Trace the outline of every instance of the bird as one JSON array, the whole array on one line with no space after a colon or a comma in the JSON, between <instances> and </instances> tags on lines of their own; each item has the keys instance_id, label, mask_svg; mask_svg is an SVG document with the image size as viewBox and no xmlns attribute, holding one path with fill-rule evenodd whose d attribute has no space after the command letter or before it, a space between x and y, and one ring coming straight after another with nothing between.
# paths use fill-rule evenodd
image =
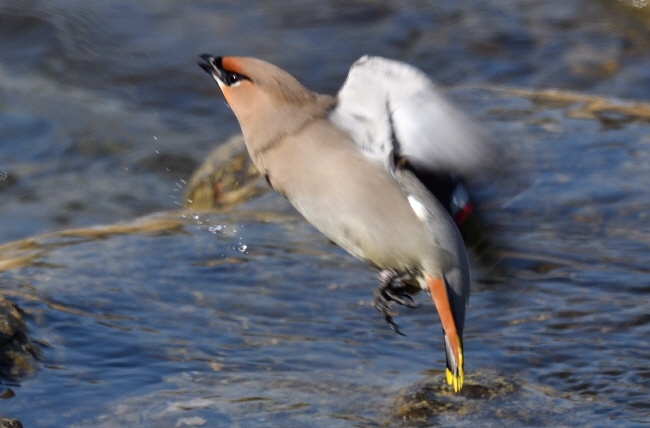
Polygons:
<instances>
[{"instance_id":1,"label":"bird","mask_svg":"<svg viewBox=\"0 0 650 428\"><path fill-rule=\"evenodd\" d=\"M392 302L411 308L417 306L411 296L422 289L430 294L441 322L446 358L446 382L458 393L464 385L463 331L470 292L469 260L463 238L452 214L460 221L472 207L462 181L493 163L495 154L473 122L448 101L424 72L406 63L381 57L363 56L353 64L343 85L336 96L312 92L285 70L257 58L201 54L199 64L216 82L240 125L248 152L258 170L272 188L287 199L314 227L353 256L368 263L379 271L379 287L374 295L375 306L395 332L401 334L389 312Z\"/></svg>"}]
</instances>

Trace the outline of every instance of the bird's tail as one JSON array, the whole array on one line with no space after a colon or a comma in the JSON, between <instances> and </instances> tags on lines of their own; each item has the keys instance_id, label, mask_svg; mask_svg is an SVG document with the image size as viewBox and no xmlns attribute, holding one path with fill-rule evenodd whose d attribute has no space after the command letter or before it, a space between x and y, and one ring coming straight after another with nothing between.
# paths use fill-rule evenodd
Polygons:
<instances>
[{"instance_id":1,"label":"bird's tail","mask_svg":"<svg viewBox=\"0 0 650 428\"><path fill-rule=\"evenodd\" d=\"M464 379L463 364L462 337L456 326L454 315L447 292L444 278L436 278L429 275L424 275L432 298L440 318L443 330L447 363L446 376L446 380L449 385L453 386L454 392L458 392L462 388Z\"/></svg>"},{"instance_id":2,"label":"bird's tail","mask_svg":"<svg viewBox=\"0 0 650 428\"><path fill-rule=\"evenodd\" d=\"M459 392L463 385L464 379L463 361L462 338L459 336L456 337L457 341L457 352L455 352L451 346L450 339L443 331L446 354L446 378L447 384L452 386L455 392Z\"/></svg>"}]
</instances>

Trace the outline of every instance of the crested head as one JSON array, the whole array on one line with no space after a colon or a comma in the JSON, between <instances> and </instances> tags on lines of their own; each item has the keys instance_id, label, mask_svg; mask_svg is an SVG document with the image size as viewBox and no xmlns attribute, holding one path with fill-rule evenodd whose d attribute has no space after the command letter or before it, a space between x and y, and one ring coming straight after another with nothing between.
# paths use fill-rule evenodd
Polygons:
<instances>
[{"instance_id":1,"label":"crested head","mask_svg":"<svg viewBox=\"0 0 650 428\"><path fill-rule=\"evenodd\" d=\"M238 117L243 116L248 112L262 107L270 102L277 107L280 104L290 104L300 106L314 101L318 95L307 89L291 75L273 64L252 57L213 57L209 55L200 55L207 62L198 64L215 79L230 106Z\"/></svg>"},{"instance_id":2,"label":"crested head","mask_svg":"<svg viewBox=\"0 0 650 428\"><path fill-rule=\"evenodd\" d=\"M200 57L206 62L198 64L212 76L219 86L226 100L238 119L248 145L263 145L270 139L277 138L278 134L287 134L298 128L301 124L318 114L322 114L331 104L331 97L323 96L310 91L288 73L272 64L255 58L245 57L215 57L205 54Z\"/></svg>"}]
</instances>

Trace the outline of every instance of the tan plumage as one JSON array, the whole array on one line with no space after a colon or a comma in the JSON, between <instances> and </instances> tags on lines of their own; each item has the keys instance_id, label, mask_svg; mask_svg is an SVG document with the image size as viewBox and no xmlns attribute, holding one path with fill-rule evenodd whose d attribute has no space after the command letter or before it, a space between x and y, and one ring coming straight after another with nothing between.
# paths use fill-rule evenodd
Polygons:
<instances>
[{"instance_id":1,"label":"tan plumage","mask_svg":"<svg viewBox=\"0 0 650 428\"><path fill-rule=\"evenodd\" d=\"M288 199L305 218L333 241L352 254L388 274L388 279L381 290L385 307L391 300L404 304L405 286L413 286L430 292L442 322L447 359L447 380L457 392L463 385L462 331L469 294L469 272L466 252L459 232L447 211L412 173L395 162L397 147L391 121L406 110L386 111L384 105L357 103L353 89L343 88L338 98L313 93L284 71L259 59L232 57L217 58L203 54L205 62L200 64L217 82L240 124L251 158L272 187ZM358 73L375 73L370 67L385 66L390 74L412 72L410 66L378 58L359 60L355 66ZM371 98L408 107L408 99L391 98L390 92L382 93L382 76L379 70L376 83L369 82L367 91L376 91ZM395 128L407 141L415 128L408 117ZM453 149L449 164L461 164ZM384 314L394 328L390 316ZM411 91L418 95L418 86Z\"/></svg>"}]
</instances>

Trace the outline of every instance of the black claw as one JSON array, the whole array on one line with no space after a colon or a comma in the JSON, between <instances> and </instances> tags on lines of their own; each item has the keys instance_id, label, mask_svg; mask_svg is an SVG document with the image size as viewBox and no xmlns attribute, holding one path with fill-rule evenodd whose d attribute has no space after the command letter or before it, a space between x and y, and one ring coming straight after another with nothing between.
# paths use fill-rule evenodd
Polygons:
<instances>
[{"instance_id":1,"label":"black claw","mask_svg":"<svg viewBox=\"0 0 650 428\"><path fill-rule=\"evenodd\" d=\"M386 315L385 318L385 319L392 331L399 335L406 337L406 335L400 331L396 323L395 323L390 315Z\"/></svg>"},{"instance_id":2,"label":"black claw","mask_svg":"<svg viewBox=\"0 0 650 428\"><path fill-rule=\"evenodd\" d=\"M399 289L394 289L386 288L384 291L389 300L397 303L410 309L414 309L420 306L415 303L410 295Z\"/></svg>"},{"instance_id":3,"label":"black claw","mask_svg":"<svg viewBox=\"0 0 650 428\"><path fill-rule=\"evenodd\" d=\"M375 294L375 307L380 313L388 324L392 331L400 335L405 336L399 329L399 328L389 313L390 305L389 301L382 295L379 289Z\"/></svg>"},{"instance_id":4,"label":"black claw","mask_svg":"<svg viewBox=\"0 0 650 428\"><path fill-rule=\"evenodd\" d=\"M405 336L399 329L389 312L392 302L396 302L400 305L413 309L418 307L419 305L413 302L411 297L400 283L408 276L408 274L400 275L393 271L384 270L380 274L380 283L379 287L374 294L374 306L380 313L388 324L392 331L400 335Z\"/></svg>"}]
</instances>

